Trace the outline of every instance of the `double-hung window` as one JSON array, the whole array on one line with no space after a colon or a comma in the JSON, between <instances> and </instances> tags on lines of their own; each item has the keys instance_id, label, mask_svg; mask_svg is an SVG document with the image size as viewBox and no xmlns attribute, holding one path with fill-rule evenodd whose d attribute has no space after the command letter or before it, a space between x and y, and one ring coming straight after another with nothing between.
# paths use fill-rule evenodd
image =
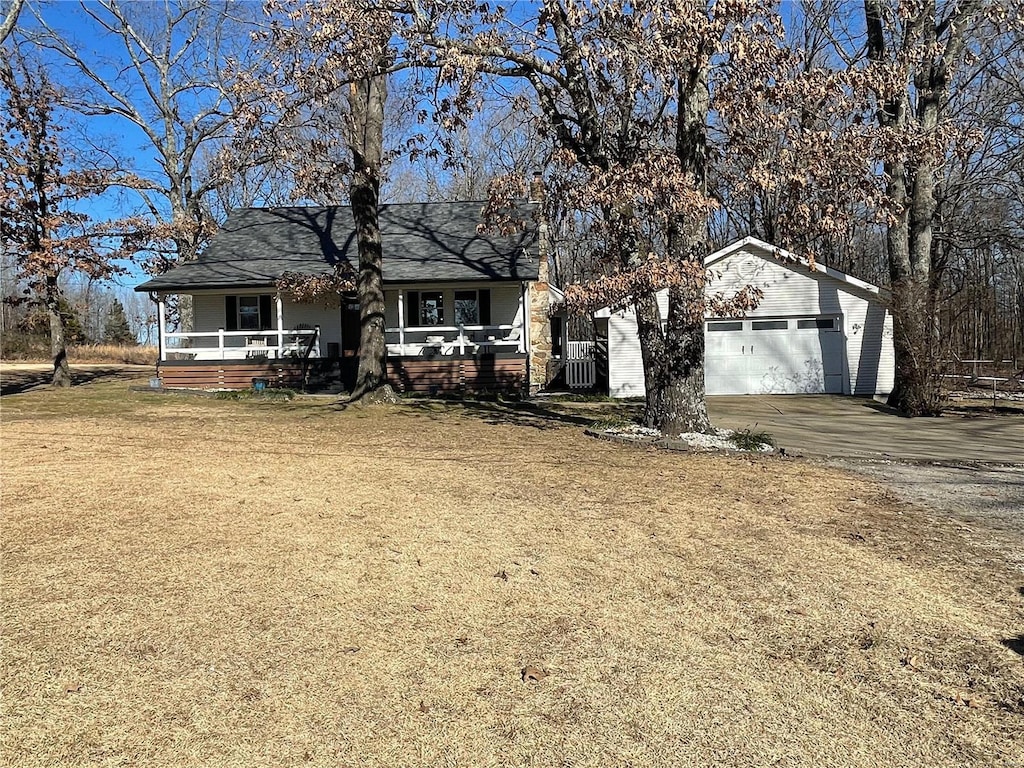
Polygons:
<instances>
[{"instance_id":1,"label":"double-hung window","mask_svg":"<svg viewBox=\"0 0 1024 768\"><path fill-rule=\"evenodd\" d=\"M444 297L442 292L433 292L425 291L420 293L419 312L419 325L424 326L435 326L444 325Z\"/></svg>"},{"instance_id":2,"label":"double-hung window","mask_svg":"<svg viewBox=\"0 0 1024 768\"><path fill-rule=\"evenodd\" d=\"M408 327L425 327L450 325L473 326L490 324L490 291L485 289L477 290L431 291L409 291L405 293L405 321ZM446 309L446 299L452 303L450 311Z\"/></svg>"},{"instance_id":3,"label":"double-hung window","mask_svg":"<svg viewBox=\"0 0 1024 768\"><path fill-rule=\"evenodd\" d=\"M490 312L490 291L486 289L480 290L455 290L454 295L454 302L455 324L461 326L491 325Z\"/></svg>"},{"instance_id":4,"label":"double-hung window","mask_svg":"<svg viewBox=\"0 0 1024 768\"><path fill-rule=\"evenodd\" d=\"M259 302L259 296L238 296L238 326L239 330L261 330L261 322Z\"/></svg>"},{"instance_id":5,"label":"double-hung window","mask_svg":"<svg viewBox=\"0 0 1024 768\"><path fill-rule=\"evenodd\" d=\"M225 329L229 331L252 331L269 330L272 326L272 295L229 295L225 297Z\"/></svg>"}]
</instances>

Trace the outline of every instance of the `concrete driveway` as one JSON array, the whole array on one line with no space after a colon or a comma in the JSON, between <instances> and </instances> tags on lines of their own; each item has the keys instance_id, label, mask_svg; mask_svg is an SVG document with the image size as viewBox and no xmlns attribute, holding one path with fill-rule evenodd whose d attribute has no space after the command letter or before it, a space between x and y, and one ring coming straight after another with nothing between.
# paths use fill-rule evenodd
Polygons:
<instances>
[{"instance_id":1,"label":"concrete driveway","mask_svg":"<svg viewBox=\"0 0 1024 768\"><path fill-rule=\"evenodd\" d=\"M771 433L779 446L790 453L812 458L836 457L947 462L1024 463L1024 410L1009 414L948 414L940 417L908 419L895 415L884 406L869 399L821 395L815 396L725 396L708 398L709 409L715 425L735 429L749 428Z\"/></svg>"}]
</instances>

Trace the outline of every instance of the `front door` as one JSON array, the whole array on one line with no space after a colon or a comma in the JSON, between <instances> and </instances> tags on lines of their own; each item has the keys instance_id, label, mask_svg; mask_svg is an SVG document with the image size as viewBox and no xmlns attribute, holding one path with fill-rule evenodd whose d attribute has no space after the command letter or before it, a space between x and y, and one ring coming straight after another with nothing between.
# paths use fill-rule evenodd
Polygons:
<instances>
[{"instance_id":1,"label":"front door","mask_svg":"<svg viewBox=\"0 0 1024 768\"><path fill-rule=\"evenodd\" d=\"M342 295L341 318L342 357L357 357L359 352L361 331L360 316L360 307L358 297L355 293Z\"/></svg>"}]
</instances>

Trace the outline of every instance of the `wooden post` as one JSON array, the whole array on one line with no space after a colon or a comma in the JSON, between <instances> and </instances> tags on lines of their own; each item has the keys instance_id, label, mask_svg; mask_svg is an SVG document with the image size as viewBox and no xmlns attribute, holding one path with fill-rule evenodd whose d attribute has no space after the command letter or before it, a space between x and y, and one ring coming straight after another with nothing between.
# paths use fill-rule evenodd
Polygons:
<instances>
[{"instance_id":1,"label":"wooden post","mask_svg":"<svg viewBox=\"0 0 1024 768\"><path fill-rule=\"evenodd\" d=\"M530 349L530 309L531 303L530 290L531 286L527 281L521 284L520 310L521 318L521 328L519 340L518 352L523 353ZM528 364L533 365L532 358Z\"/></svg>"},{"instance_id":2,"label":"wooden post","mask_svg":"<svg viewBox=\"0 0 1024 768\"><path fill-rule=\"evenodd\" d=\"M464 356L465 352L465 332L462 324L460 323L458 327L459 354Z\"/></svg>"},{"instance_id":3,"label":"wooden post","mask_svg":"<svg viewBox=\"0 0 1024 768\"><path fill-rule=\"evenodd\" d=\"M277 326L277 351L275 357L281 359L284 343L283 314L283 304L280 292L275 296L276 304Z\"/></svg>"},{"instance_id":4,"label":"wooden post","mask_svg":"<svg viewBox=\"0 0 1024 768\"><path fill-rule=\"evenodd\" d=\"M405 328L404 293L402 289L398 289L398 315L399 337L399 342L403 354L404 352L405 336Z\"/></svg>"},{"instance_id":5,"label":"wooden post","mask_svg":"<svg viewBox=\"0 0 1024 768\"><path fill-rule=\"evenodd\" d=\"M218 328L218 336L220 357L221 361L225 359L225 339L224 334L225 332L223 327Z\"/></svg>"},{"instance_id":6,"label":"wooden post","mask_svg":"<svg viewBox=\"0 0 1024 768\"><path fill-rule=\"evenodd\" d=\"M164 295L160 295L158 299L158 313L159 335L159 358L162 362L167 360L166 343L166 312Z\"/></svg>"}]
</instances>

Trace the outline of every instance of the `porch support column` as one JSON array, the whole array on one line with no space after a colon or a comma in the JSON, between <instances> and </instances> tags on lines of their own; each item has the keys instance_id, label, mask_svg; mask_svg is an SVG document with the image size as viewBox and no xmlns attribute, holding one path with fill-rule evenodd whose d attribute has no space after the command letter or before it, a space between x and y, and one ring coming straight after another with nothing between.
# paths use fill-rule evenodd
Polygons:
<instances>
[{"instance_id":1,"label":"porch support column","mask_svg":"<svg viewBox=\"0 0 1024 768\"><path fill-rule=\"evenodd\" d=\"M400 288L398 291L398 316L399 342L403 354L404 353L405 335L405 312L404 291Z\"/></svg>"},{"instance_id":2,"label":"porch support column","mask_svg":"<svg viewBox=\"0 0 1024 768\"><path fill-rule=\"evenodd\" d=\"M277 349L276 358L281 359L284 343L283 314L283 303L280 293L275 295L277 323Z\"/></svg>"},{"instance_id":3,"label":"porch support column","mask_svg":"<svg viewBox=\"0 0 1024 768\"><path fill-rule=\"evenodd\" d=\"M161 362L167 360L166 343L166 308L164 295L160 294L157 299L158 307L158 327L159 349L159 358Z\"/></svg>"},{"instance_id":4,"label":"porch support column","mask_svg":"<svg viewBox=\"0 0 1024 768\"><path fill-rule=\"evenodd\" d=\"M530 349L530 295L529 297L530 285L527 281L521 284L520 307L521 325L519 340L519 345L517 349L518 353L527 353Z\"/></svg>"}]
</instances>

